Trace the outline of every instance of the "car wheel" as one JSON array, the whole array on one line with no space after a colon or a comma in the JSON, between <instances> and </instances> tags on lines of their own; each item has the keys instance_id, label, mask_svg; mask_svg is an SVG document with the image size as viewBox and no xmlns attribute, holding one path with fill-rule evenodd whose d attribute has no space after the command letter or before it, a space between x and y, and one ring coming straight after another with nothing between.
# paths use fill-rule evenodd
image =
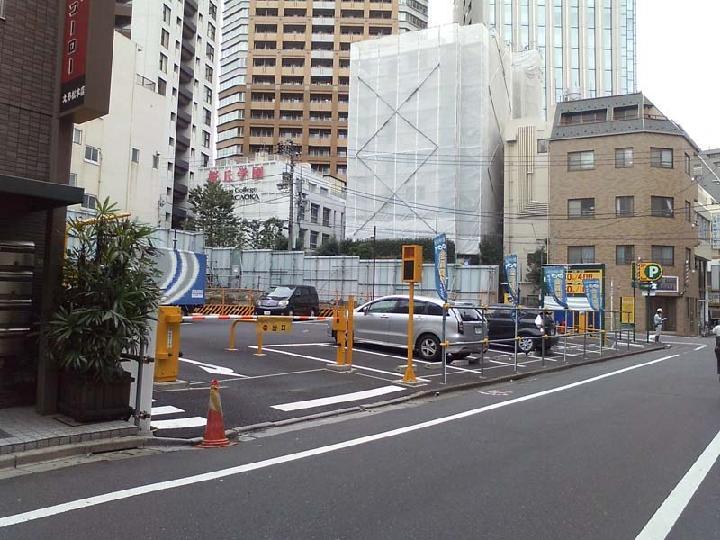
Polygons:
<instances>
[{"instance_id":1,"label":"car wheel","mask_svg":"<svg viewBox=\"0 0 720 540\"><path fill-rule=\"evenodd\" d=\"M520 336L518 342L518 349L522 352L526 354L530 353L534 347L534 341L532 337L526 336Z\"/></svg>"},{"instance_id":2,"label":"car wheel","mask_svg":"<svg viewBox=\"0 0 720 540\"><path fill-rule=\"evenodd\" d=\"M439 339L431 334L424 334L417 340L417 350L421 358L426 361L435 362L441 360L442 351Z\"/></svg>"}]
</instances>

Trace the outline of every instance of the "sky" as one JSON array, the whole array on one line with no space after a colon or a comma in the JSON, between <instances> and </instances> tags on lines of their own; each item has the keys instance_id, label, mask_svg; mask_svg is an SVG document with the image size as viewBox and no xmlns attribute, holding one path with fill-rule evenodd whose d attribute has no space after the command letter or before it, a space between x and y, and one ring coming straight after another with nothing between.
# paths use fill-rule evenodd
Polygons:
<instances>
[{"instance_id":1,"label":"sky","mask_svg":"<svg viewBox=\"0 0 720 540\"><path fill-rule=\"evenodd\" d=\"M720 148L720 70L717 66L720 59L720 0L637 0L637 46L638 88L666 115L682 126L690 136L702 149ZM452 22L452 0L430 0L429 13L431 26Z\"/></svg>"}]
</instances>

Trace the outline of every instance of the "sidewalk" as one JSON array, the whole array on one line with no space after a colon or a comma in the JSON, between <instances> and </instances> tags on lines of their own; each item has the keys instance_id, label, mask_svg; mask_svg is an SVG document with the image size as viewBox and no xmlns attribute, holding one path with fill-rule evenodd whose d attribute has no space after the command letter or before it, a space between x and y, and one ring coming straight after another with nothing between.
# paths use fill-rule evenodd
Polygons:
<instances>
[{"instance_id":1,"label":"sidewalk","mask_svg":"<svg viewBox=\"0 0 720 540\"><path fill-rule=\"evenodd\" d=\"M40 415L31 407L22 407L18 408L0 409L0 469L17 466L19 452L26 457L21 460L25 463L50 459L78 452L77 444L87 451L92 451L92 444L87 443L107 442L112 439L134 437L140 431L132 422L116 421L82 424L60 414L45 416Z\"/></svg>"}]
</instances>

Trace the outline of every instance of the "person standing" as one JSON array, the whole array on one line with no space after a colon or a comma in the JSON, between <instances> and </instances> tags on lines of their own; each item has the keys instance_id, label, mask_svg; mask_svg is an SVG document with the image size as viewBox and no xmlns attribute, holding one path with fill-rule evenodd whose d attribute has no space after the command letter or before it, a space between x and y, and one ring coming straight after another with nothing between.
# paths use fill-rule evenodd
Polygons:
<instances>
[{"instance_id":1,"label":"person standing","mask_svg":"<svg viewBox=\"0 0 720 540\"><path fill-rule=\"evenodd\" d=\"M664 321L667 320L663 316L662 308L658 308L654 316L653 320L653 324L655 328L655 343L661 343L661 335Z\"/></svg>"}]
</instances>

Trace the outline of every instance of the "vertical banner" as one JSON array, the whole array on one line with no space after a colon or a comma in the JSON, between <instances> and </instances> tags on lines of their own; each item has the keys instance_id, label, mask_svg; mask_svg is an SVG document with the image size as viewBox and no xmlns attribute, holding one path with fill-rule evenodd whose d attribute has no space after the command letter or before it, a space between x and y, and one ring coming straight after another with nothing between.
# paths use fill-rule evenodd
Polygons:
<instances>
[{"instance_id":1,"label":"vertical banner","mask_svg":"<svg viewBox=\"0 0 720 540\"><path fill-rule=\"evenodd\" d=\"M434 238L433 244L434 248L435 278L436 291L440 299L446 302L448 297L447 292L448 273L447 275L447 242L445 233Z\"/></svg>"},{"instance_id":2,"label":"vertical banner","mask_svg":"<svg viewBox=\"0 0 720 540\"><path fill-rule=\"evenodd\" d=\"M583 284L584 289L589 305L593 311L598 311L602 310L601 285L599 279L584 279Z\"/></svg>"},{"instance_id":3,"label":"vertical banner","mask_svg":"<svg viewBox=\"0 0 720 540\"><path fill-rule=\"evenodd\" d=\"M508 255L504 257L504 267L507 283L506 282L507 289L515 304L519 303L519 299L517 293L518 292L515 288L518 282L518 264L517 255Z\"/></svg>"},{"instance_id":4,"label":"vertical banner","mask_svg":"<svg viewBox=\"0 0 720 540\"><path fill-rule=\"evenodd\" d=\"M563 308L568 310L567 295L566 270L564 266L560 265L548 265L543 267L545 290L547 294L551 295L555 302Z\"/></svg>"}]
</instances>

